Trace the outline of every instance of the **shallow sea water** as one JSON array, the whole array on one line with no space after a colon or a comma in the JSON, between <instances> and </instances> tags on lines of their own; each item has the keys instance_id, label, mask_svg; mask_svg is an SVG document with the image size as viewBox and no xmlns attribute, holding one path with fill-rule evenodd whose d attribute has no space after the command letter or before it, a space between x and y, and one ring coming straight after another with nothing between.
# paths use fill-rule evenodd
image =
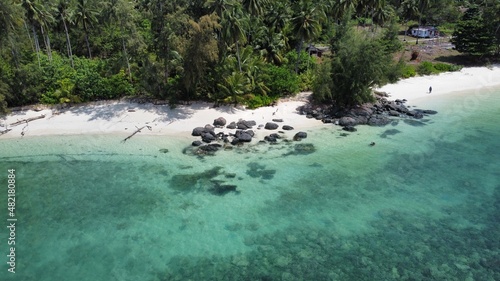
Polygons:
<instances>
[{"instance_id":1,"label":"shallow sea water","mask_svg":"<svg viewBox=\"0 0 500 281\"><path fill-rule=\"evenodd\" d=\"M354 133L347 133L328 125L308 131L308 138L300 142L282 142L277 145L251 145L229 151L220 151L214 156L198 157L188 154L190 140L136 135L125 143L121 143L122 136L76 136L26 137L22 139L0 139L0 182L7 187L7 169L16 169L16 258L16 274L7 273L8 233L0 231L1 280L351 280L500 280L500 131L498 125L500 109L500 90L485 89L446 97L434 96L415 102L418 107L439 110L438 114L419 120L396 120L388 126L379 128L362 126ZM2 187L0 194L0 218L7 226L7 191ZM221 189L235 187L237 192L221 193Z\"/></svg>"}]
</instances>

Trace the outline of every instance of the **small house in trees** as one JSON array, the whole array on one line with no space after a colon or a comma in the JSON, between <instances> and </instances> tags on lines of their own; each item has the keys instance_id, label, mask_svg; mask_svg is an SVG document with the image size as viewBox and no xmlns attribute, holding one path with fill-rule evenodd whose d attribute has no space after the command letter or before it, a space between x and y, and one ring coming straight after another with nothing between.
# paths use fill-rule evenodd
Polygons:
<instances>
[{"instance_id":1,"label":"small house in trees","mask_svg":"<svg viewBox=\"0 0 500 281\"><path fill-rule=\"evenodd\" d=\"M311 55L315 55L320 58L324 52L328 51L330 49L327 47L317 47L313 45L309 45L306 49L306 52L308 52L310 56Z\"/></svg>"},{"instance_id":2,"label":"small house in trees","mask_svg":"<svg viewBox=\"0 0 500 281\"><path fill-rule=\"evenodd\" d=\"M439 32L436 27L432 27L426 26L428 27L422 27L414 28L411 30L411 34L413 37L426 38L432 38L437 37L439 36Z\"/></svg>"}]
</instances>

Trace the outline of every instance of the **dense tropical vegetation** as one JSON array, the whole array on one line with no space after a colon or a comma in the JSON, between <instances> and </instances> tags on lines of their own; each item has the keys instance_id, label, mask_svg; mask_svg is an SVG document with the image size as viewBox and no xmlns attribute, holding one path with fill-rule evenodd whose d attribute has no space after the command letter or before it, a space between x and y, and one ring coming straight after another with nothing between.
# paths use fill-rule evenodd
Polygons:
<instances>
[{"instance_id":1,"label":"dense tropical vegetation","mask_svg":"<svg viewBox=\"0 0 500 281\"><path fill-rule=\"evenodd\" d=\"M431 24L438 25L453 31L453 41L459 51L473 55L487 55L498 54L500 49L500 3L496 0L289 0L8 0L0 0L0 111L6 107L38 103L74 103L131 96L144 96L168 100L173 103L183 100L209 100L218 103L242 103L255 107L269 104L279 97L314 87L318 99L350 105L368 100L370 87L398 79L405 73L404 62L392 54L401 50L401 43L397 36L400 26ZM310 43L330 46L330 58L315 59L306 52Z\"/></svg>"}]
</instances>

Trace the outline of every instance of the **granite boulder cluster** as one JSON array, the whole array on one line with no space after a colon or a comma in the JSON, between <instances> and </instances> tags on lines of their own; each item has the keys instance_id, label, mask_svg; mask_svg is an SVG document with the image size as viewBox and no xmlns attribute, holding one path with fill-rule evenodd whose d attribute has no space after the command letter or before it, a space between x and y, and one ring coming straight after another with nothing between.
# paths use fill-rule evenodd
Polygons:
<instances>
[{"instance_id":1,"label":"granite boulder cluster","mask_svg":"<svg viewBox=\"0 0 500 281\"><path fill-rule=\"evenodd\" d=\"M212 125L208 124L203 127L197 127L192 130L192 136L198 137L202 140L196 140L192 142L192 146L198 147L200 152L215 152L221 148L230 149L235 146L250 142L255 139L254 126L257 130L266 129L264 130L274 131L279 130L277 133L272 133L264 137L264 139L258 141L260 142L273 144L278 142L278 140L284 138L284 131L290 131L295 129L289 125L283 125L281 126L277 123L282 123L283 119L274 119L270 122L257 126L257 123L253 120L240 120L236 122L231 122L227 124L226 118L220 117L215 119ZM306 132L297 132L292 139L298 141L308 137ZM224 129L232 130L229 132L225 132ZM280 130L280 126L283 131Z\"/></svg>"},{"instance_id":2,"label":"granite boulder cluster","mask_svg":"<svg viewBox=\"0 0 500 281\"><path fill-rule=\"evenodd\" d=\"M392 122L393 118L404 118L421 119L427 115L437 114L437 112L432 110L412 109L405 105L406 99L391 101L386 98L388 95L382 92L376 92L376 100L372 103L368 103L348 109L338 107L326 106L315 106L307 104L299 108L300 114L304 115L308 118L313 118L320 120L324 123L332 123L340 126L345 130L351 132L356 131L356 125L384 126Z\"/></svg>"}]
</instances>

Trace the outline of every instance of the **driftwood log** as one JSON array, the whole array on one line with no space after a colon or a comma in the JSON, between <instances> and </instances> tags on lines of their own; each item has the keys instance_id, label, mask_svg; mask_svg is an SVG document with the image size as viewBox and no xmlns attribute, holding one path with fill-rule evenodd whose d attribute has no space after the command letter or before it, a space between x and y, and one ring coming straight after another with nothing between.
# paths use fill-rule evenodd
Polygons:
<instances>
[{"instance_id":1,"label":"driftwood log","mask_svg":"<svg viewBox=\"0 0 500 281\"><path fill-rule=\"evenodd\" d=\"M19 125L23 123L27 123L32 121L45 118L45 116L43 113L42 115L35 117L33 117L25 119L19 120L15 122L10 124L10 126L15 126Z\"/></svg>"},{"instance_id":2,"label":"driftwood log","mask_svg":"<svg viewBox=\"0 0 500 281\"><path fill-rule=\"evenodd\" d=\"M140 128L135 127L138 129L136 131L127 137L123 140L122 141L122 142L126 142L127 140L131 138L136 134L140 132L141 132L142 129L147 128L148 128L151 132L152 128L153 127L146 125Z\"/></svg>"},{"instance_id":3,"label":"driftwood log","mask_svg":"<svg viewBox=\"0 0 500 281\"><path fill-rule=\"evenodd\" d=\"M0 135L6 134L7 133L13 129L4 129L6 130L0 131Z\"/></svg>"}]
</instances>

